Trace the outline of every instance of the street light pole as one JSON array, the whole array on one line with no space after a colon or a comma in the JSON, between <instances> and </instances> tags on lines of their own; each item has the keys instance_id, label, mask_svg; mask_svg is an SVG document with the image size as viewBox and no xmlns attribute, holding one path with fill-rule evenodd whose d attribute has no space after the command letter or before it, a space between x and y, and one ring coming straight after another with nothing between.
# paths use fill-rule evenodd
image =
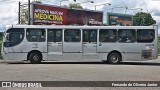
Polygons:
<instances>
[{"instance_id":1,"label":"street light pole","mask_svg":"<svg viewBox=\"0 0 160 90\"><path fill-rule=\"evenodd\" d=\"M28 25L30 25L30 0L28 0Z\"/></svg>"},{"instance_id":2,"label":"street light pole","mask_svg":"<svg viewBox=\"0 0 160 90\"><path fill-rule=\"evenodd\" d=\"M20 24L20 6L21 4L19 0L19 6L18 17L18 24Z\"/></svg>"},{"instance_id":3,"label":"street light pole","mask_svg":"<svg viewBox=\"0 0 160 90\"><path fill-rule=\"evenodd\" d=\"M105 5L108 4L110 6L112 4L108 3L104 3L104 4L95 5L95 10L96 12L96 7L101 5Z\"/></svg>"}]
</instances>

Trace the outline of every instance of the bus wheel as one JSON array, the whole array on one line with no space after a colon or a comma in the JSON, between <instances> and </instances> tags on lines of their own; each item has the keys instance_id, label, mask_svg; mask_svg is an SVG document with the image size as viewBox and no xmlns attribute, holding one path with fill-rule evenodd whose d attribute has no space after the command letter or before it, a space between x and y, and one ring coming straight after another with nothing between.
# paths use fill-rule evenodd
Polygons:
<instances>
[{"instance_id":1,"label":"bus wheel","mask_svg":"<svg viewBox=\"0 0 160 90\"><path fill-rule=\"evenodd\" d=\"M36 52L32 53L31 53L29 57L29 59L32 64L36 64L41 63L42 59L42 57L40 53Z\"/></svg>"},{"instance_id":2,"label":"bus wheel","mask_svg":"<svg viewBox=\"0 0 160 90\"><path fill-rule=\"evenodd\" d=\"M109 53L108 60L107 61L111 64L118 64L120 62L121 58L120 54L118 53L111 53L110 55Z\"/></svg>"}]
</instances>

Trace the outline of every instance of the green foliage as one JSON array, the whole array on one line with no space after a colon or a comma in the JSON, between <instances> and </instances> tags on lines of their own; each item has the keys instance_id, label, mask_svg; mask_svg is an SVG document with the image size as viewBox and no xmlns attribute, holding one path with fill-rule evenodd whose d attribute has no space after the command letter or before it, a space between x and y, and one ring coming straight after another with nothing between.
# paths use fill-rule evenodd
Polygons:
<instances>
[{"instance_id":1,"label":"green foliage","mask_svg":"<svg viewBox=\"0 0 160 90\"><path fill-rule=\"evenodd\" d=\"M70 3L69 6L69 8L73 9L74 8L79 9L83 9L83 7L79 4L74 3Z\"/></svg>"},{"instance_id":2,"label":"green foliage","mask_svg":"<svg viewBox=\"0 0 160 90\"><path fill-rule=\"evenodd\" d=\"M158 54L160 54L160 37L158 37Z\"/></svg>"},{"instance_id":3,"label":"green foliage","mask_svg":"<svg viewBox=\"0 0 160 90\"><path fill-rule=\"evenodd\" d=\"M1 52L2 42L3 38L3 33L0 33L0 52ZM2 59L2 57L1 53L0 54L0 59Z\"/></svg>"},{"instance_id":4,"label":"green foliage","mask_svg":"<svg viewBox=\"0 0 160 90\"><path fill-rule=\"evenodd\" d=\"M152 17L150 13L140 12L139 12L133 16L133 25L136 26L147 26L151 25L156 24L156 22Z\"/></svg>"},{"instance_id":5,"label":"green foliage","mask_svg":"<svg viewBox=\"0 0 160 90\"><path fill-rule=\"evenodd\" d=\"M2 59L1 51L2 45L2 41L0 41L0 59Z\"/></svg>"},{"instance_id":6,"label":"green foliage","mask_svg":"<svg viewBox=\"0 0 160 90\"><path fill-rule=\"evenodd\" d=\"M3 37L3 33L0 33L0 41L2 41Z\"/></svg>"}]
</instances>

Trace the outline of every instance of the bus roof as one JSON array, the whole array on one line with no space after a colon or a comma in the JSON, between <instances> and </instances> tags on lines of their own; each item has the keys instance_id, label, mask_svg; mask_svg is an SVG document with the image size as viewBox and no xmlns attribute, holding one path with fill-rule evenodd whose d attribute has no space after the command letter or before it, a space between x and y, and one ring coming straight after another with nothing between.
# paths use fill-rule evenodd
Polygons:
<instances>
[{"instance_id":1,"label":"bus roof","mask_svg":"<svg viewBox=\"0 0 160 90\"><path fill-rule=\"evenodd\" d=\"M77 26L63 25L8 25L7 24L6 29L13 28L38 28L53 29L94 29L92 28L97 29L154 29L158 27L157 25L147 26Z\"/></svg>"}]
</instances>

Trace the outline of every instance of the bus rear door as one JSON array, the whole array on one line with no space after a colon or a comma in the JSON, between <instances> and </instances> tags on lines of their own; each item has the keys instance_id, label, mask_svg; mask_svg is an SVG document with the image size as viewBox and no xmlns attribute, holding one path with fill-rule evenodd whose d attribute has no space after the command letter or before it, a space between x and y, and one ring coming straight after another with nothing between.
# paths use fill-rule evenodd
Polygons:
<instances>
[{"instance_id":1,"label":"bus rear door","mask_svg":"<svg viewBox=\"0 0 160 90\"><path fill-rule=\"evenodd\" d=\"M82 45L81 34L81 30L79 29L65 29L64 31L64 35L63 50L63 60L74 60L81 61L82 59Z\"/></svg>"},{"instance_id":2,"label":"bus rear door","mask_svg":"<svg viewBox=\"0 0 160 90\"><path fill-rule=\"evenodd\" d=\"M48 46L47 44L48 48L48 60L62 60L62 44L63 46L62 39L62 30L60 29L56 30L58 29L49 29L48 32L48 37L47 35L48 41Z\"/></svg>"},{"instance_id":3,"label":"bus rear door","mask_svg":"<svg viewBox=\"0 0 160 90\"><path fill-rule=\"evenodd\" d=\"M83 60L93 60L91 61L97 60L97 30L83 30Z\"/></svg>"}]
</instances>

